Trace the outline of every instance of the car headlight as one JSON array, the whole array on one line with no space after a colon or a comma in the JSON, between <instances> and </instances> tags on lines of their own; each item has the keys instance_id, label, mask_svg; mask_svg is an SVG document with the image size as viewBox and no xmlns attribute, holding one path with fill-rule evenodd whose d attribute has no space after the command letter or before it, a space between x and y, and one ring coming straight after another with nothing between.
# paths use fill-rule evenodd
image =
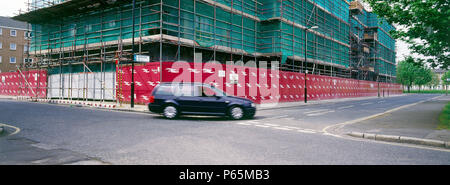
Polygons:
<instances>
[{"instance_id":1,"label":"car headlight","mask_svg":"<svg viewBox=\"0 0 450 185\"><path fill-rule=\"evenodd\" d=\"M256 104L255 103L251 103L251 107L256 107Z\"/></svg>"}]
</instances>

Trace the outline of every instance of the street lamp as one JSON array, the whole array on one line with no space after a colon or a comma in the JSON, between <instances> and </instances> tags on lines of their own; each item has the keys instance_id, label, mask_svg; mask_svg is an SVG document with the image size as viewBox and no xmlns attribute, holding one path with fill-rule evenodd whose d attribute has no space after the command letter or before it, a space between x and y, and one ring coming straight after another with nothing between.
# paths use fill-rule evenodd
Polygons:
<instances>
[{"instance_id":1,"label":"street lamp","mask_svg":"<svg viewBox=\"0 0 450 185\"><path fill-rule=\"evenodd\" d=\"M132 74L131 91L131 108L134 108L134 101L135 95L134 97L135 92L134 70L134 63L135 45L135 4L136 4L135 0L133 0L132 11L132 69L131 76Z\"/></svg>"},{"instance_id":2,"label":"street lamp","mask_svg":"<svg viewBox=\"0 0 450 185\"><path fill-rule=\"evenodd\" d=\"M307 76L308 70L305 70L305 65L307 61L307 31L309 30L316 29L319 27L317 26L313 26L310 28L307 27L303 30L305 30L304 43L305 43L304 46L304 64L303 69L305 73L305 80L304 85L305 83L304 94L304 102L307 103Z\"/></svg>"}]
</instances>

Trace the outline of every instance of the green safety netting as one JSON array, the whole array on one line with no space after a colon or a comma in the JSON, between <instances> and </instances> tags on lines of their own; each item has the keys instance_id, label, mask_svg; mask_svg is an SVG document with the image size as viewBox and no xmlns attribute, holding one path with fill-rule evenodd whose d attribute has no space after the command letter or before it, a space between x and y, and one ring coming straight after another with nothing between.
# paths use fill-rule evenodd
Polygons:
<instances>
[{"instance_id":1,"label":"green safety netting","mask_svg":"<svg viewBox=\"0 0 450 185\"><path fill-rule=\"evenodd\" d=\"M147 36L160 34L160 25L164 34L194 41L201 47L211 48L215 46L242 51L248 54L262 53L267 54L282 54L282 62L286 61L288 56L304 56L304 30L295 25L308 26L318 25L317 31L325 37L309 33L307 50L308 58L349 66L349 47L348 49L350 27L349 18L349 4L344 0L317 0L313 1L303 0L294 1L288 0L216 0L216 5L197 0L164 0L161 7L160 0L151 0L141 1L137 0L136 19L137 31L134 36ZM132 38L131 4L122 4L115 7L103 9L87 14L64 17L48 21L46 25L33 25L34 35L32 42L32 50L58 49L62 47L67 47ZM388 48L393 46L391 39L382 42ZM322 7L318 8L314 3Z\"/></svg>"},{"instance_id":2,"label":"green safety netting","mask_svg":"<svg viewBox=\"0 0 450 185\"><path fill-rule=\"evenodd\" d=\"M88 64L86 68L84 65L69 65L58 67L52 67L47 69L49 75L58 74L63 73L61 74L68 73L74 73L93 72L112 72L116 71L116 67L115 65L110 63L108 64L103 64L103 67L102 65L97 63L98 64Z\"/></svg>"}]
</instances>

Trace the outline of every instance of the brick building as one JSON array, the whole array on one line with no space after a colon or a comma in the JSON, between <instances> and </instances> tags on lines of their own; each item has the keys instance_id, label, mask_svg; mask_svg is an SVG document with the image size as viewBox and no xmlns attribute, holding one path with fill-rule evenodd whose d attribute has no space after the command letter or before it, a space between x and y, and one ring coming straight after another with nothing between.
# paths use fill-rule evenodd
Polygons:
<instances>
[{"instance_id":1,"label":"brick building","mask_svg":"<svg viewBox=\"0 0 450 185\"><path fill-rule=\"evenodd\" d=\"M28 55L27 51L29 47L29 30L32 28L26 23L14 20L8 17L0 17L0 72L4 72L17 71L17 67L22 65L26 61L32 62L32 59Z\"/></svg>"}]
</instances>

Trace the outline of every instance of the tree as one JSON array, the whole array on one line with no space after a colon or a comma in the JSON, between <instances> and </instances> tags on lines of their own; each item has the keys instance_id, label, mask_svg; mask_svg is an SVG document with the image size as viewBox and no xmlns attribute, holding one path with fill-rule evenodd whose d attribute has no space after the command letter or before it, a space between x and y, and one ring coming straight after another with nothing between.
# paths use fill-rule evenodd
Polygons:
<instances>
[{"instance_id":1,"label":"tree","mask_svg":"<svg viewBox=\"0 0 450 185\"><path fill-rule=\"evenodd\" d=\"M444 84L446 91L446 95L448 91L447 92L448 88L448 85L450 85L450 81L447 79L450 79L450 71L447 71L442 77L441 79L443 83L443 86Z\"/></svg>"},{"instance_id":2,"label":"tree","mask_svg":"<svg viewBox=\"0 0 450 185\"><path fill-rule=\"evenodd\" d=\"M365 0L372 8L377 15L385 19L388 23L397 25L407 28L400 30L395 30L391 31L391 34L394 38L403 40L412 45L410 48L415 53L428 57L434 58L426 60L434 68L439 66L443 69L447 69L450 65L449 47L450 45L450 31L449 27L450 23L450 9L449 0L369 0Z\"/></svg>"},{"instance_id":3,"label":"tree","mask_svg":"<svg viewBox=\"0 0 450 185\"><path fill-rule=\"evenodd\" d=\"M450 79L450 71L447 71L442 77L441 79L444 85L450 85L450 81L446 80L449 79Z\"/></svg>"},{"instance_id":4,"label":"tree","mask_svg":"<svg viewBox=\"0 0 450 185\"><path fill-rule=\"evenodd\" d=\"M433 88L433 89L440 85L441 80L439 79L439 75L433 72L432 75L432 79L428 84L428 86L431 88L429 89Z\"/></svg>"},{"instance_id":5,"label":"tree","mask_svg":"<svg viewBox=\"0 0 450 185\"><path fill-rule=\"evenodd\" d=\"M420 91L422 86L428 84L432 79L432 71L430 69L423 67L419 67L421 68L417 68L415 72L416 78L414 80L414 84L419 86L419 91Z\"/></svg>"},{"instance_id":6,"label":"tree","mask_svg":"<svg viewBox=\"0 0 450 185\"><path fill-rule=\"evenodd\" d=\"M420 90L422 86L428 84L431 80L432 82L432 71L424 65L422 60L418 60L411 57L407 57L407 58L399 63L397 67L397 81L408 88L408 92L410 92L410 89L412 85L418 85Z\"/></svg>"},{"instance_id":7,"label":"tree","mask_svg":"<svg viewBox=\"0 0 450 185\"><path fill-rule=\"evenodd\" d=\"M408 94L410 91L410 89L413 84L415 80L417 75L416 74L417 67L412 63L408 62L408 57L406 60L400 62L397 67L397 82L405 86L407 86ZM413 59L412 60L414 59L410 58L409 59Z\"/></svg>"}]
</instances>

